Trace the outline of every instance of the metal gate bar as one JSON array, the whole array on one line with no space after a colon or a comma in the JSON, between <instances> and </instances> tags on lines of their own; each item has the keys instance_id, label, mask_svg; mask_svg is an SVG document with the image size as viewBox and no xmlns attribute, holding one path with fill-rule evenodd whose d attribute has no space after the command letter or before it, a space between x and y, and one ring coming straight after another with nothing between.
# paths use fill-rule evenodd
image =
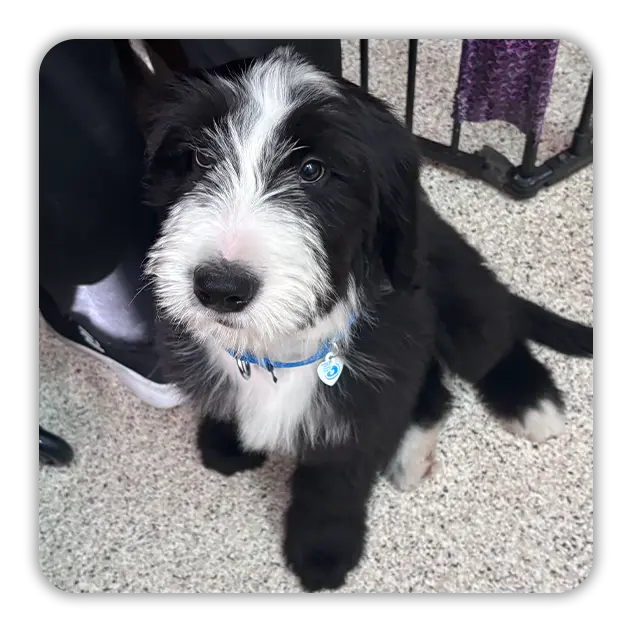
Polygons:
<instances>
[{"instance_id":1,"label":"metal gate bar","mask_svg":"<svg viewBox=\"0 0 632 632\"><path fill-rule=\"evenodd\" d=\"M572 150L574 154L581 155L585 154L590 150L592 153L592 144L593 130L592 126L593 102L593 77L591 76L588 92L578 127L575 132L572 145Z\"/></svg>"},{"instance_id":2,"label":"metal gate bar","mask_svg":"<svg viewBox=\"0 0 632 632\"><path fill-rule=\"evenodd\" d=\"M526 135L524 148L522 162L519 168L520 174L524 179L532 176L534 172L539 142L534 132L531 132Z\"/></svg>"},{"instance_id":3,"label":"metal gate bar","mask_svg":"<svg viewBox=\"0 0 632 632\"><path fill-rule=\"evenodd\" d=\"M539 142L534 132L526 134L521 165L515 166L501 153L487 145L472 154L459 149L461 126L459 122L453 121L450 146L417 135L425 158L460 169L473 177L483 180L516 199L526 199L535 196L539 190L562 180L591 163L593 158L593 78L592 75L585 100L581 117L570 147L538 166L536 161ZM405 122L408 129L412 130L414 113L415 85L418 50L418 40L409 40L408 49L407 93L406 97ZM368 91L368 75L369 69L368 40L360 40L360 70L362 87Z\"/></svg>"},{"instance_id":4,"label":"metal gate bar","mask_svg":"<svg viewBox=\"0 0 632 632\"><path fill-rule=\"evenodd\" d=\"M461 126L461 122L454 121L453 124L451 144L450 148L453 154L454 153L458 152L460 139Z\"/></svg>"},{"instance_id":5,"label":"metal gate bar","mask_svg":"<svg viewBox=\"0 0 632 632\"><path fill-rule=\"evenodd\" d=\"M408 63L407 90L405 120L407 128L412 131L414 109L415 89L417 62L418 40L409 40Z\"/></svg>"},{"instance_id":6,"label":"metal gate bar","mask_svg":"<svg viewBox=\"0 0 632 632\"><path fill-rule=\"evenodd\" d=\"M360 39L360 67L361 87L366 91L368 91L369 63L368 47L369 39Z\"/></svg>"}]
</instances>

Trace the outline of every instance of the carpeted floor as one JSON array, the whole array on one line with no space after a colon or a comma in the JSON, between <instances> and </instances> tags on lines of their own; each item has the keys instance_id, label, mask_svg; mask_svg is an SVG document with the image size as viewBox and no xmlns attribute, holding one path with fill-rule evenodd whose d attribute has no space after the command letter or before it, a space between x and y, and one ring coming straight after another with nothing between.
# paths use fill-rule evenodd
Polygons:
<instances>
[{"instance_id":1,"label":"carpeted floor","mask_svg":"<svg viewBox=\"0 0 632 632\"><path fill-rule=\"evenodd\" d=\"M258 471L226 479L202 469L194 448L195 421L187 407L163 413L138 402L100 363L69 348L42 329L40 336L40 422L66 437L76 449L78 459L70 469L40 468L40 556L42 571L53 585L72 592L297 592L300 586L283 565L280 544L282 514L289 496L285 485L292 465L277 459ZM562 592L577 586L589 573L592 561L592 363L539 350L567 397L568 427L565 436L537 448L502 431L463 385L458 386L458 404L439 440L441 472L411 494L400 494L383 482L376 489L370 509L370 533L363 562L350 576L345 592ZM488 186L428 164L422 179L434 203L486 256L502 279L517 291L572 317L592 323L592 167L526 202L511 201ZM459 61L459 40L421 41L415 129L444 142L449 140L451 99ZM584 52L566 42L560 48L552 96L543 135L541 157L546 158L566 146L577 120L592 69ZM371 41L371 89L403 112L405 93L406 41ZM464 125L463 137L466 150L487 142L517 161L522 151L522 136L507 124ZM357 81L357 42L345 42L345 73Z\"/></svg>"}]
</instances>

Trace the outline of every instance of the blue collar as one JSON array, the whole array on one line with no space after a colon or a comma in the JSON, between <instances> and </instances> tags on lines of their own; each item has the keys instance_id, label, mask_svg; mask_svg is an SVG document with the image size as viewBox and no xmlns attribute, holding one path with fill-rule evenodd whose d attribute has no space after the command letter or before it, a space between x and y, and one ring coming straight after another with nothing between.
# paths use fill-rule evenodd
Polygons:
<instances>
[{"instance_id":1,"label":"blue collar","mask_svg":"<svg viewBox=\"0 0 632 632\"><path fill-rule=\"evenodd\" d=\"M239 362L257 365L273 373L274 369L285 369L296 368L314 363L324 358L335 346L337 341L343 337L342 333L335 337L324 342L313 355L303 360L292 362L281 362L273 361L268 358L258 358L254 355L249 353L238 354L228 348L227 352ZM357 319L356 313L351 315L347 327L351 328Z\"/></svg>"}]
</instances>

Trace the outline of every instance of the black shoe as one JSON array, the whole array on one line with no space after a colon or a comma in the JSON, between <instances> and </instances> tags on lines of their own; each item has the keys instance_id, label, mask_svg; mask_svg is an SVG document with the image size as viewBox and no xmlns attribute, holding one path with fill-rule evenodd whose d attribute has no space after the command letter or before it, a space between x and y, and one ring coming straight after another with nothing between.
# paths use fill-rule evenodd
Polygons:
<instances>
[{"instance_id":1,"label":"black shoe","mask_svg":"<svg viewBox=\"0 0 632 632\"><path fill-rule=\"evenodd\" d=\"M89 324L65 316L61 313L48 293L40 287L39 308L43 319L51 329L67 343L99 359L111 368L126 386L132 390L141 400L157 408L172 408L183 403L186 399L176 386L167 380L160 369L160 363L154 346L150 344L132 344L108 341L89 330Z\"/></svg>"},{"instance_id":2,"label":"black shoe","mask_svg":"<svg viewBox=\"0 0 632 632\"><path fill-rule=\"evenodd\" d=\"M54 465L58 466L70 464L74 458L74 452L71 446L62 438L47 431L40 426L39 429L39 460L41 464L48 465Z\"/></svg>"}]
</instances>

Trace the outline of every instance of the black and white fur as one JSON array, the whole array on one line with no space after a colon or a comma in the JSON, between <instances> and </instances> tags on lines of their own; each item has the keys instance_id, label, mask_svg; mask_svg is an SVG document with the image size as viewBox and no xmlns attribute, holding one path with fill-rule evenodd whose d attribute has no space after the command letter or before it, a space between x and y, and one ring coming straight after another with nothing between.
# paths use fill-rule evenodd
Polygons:
<instances>
[{"instance_id":1,"label":"black and white fur","mask_svg":"<svg viewBox=\"0 0 632 632\"><path fill-rule=\"evenodd\" d=\"M269 56L211 72L177 78L164 89L150 120L147 181L150 203L166 211L161 234L151 252L147 270L153 281L168 370L199 408L202 421L197 439L204 464L227 475L260 466L270 452L282 452L298 458L285 525L284 555L306 590L339 588L363 555L367 501L377 477L385 472L399 488L411 488L434 468L437 435L451 399L441 377L446 369L472 382L486 405L516 433L540 442L563 431L563 400L547 369L529 353L527 340L537 341L569 355L592 356L592 329L564 319L510 293L455 230L435 213L419 184L420 158L416 141L383 104L354 85L321 72L288 49L279 49ZM196 267L209 264L212 270L240 269L257 281L257 293L242 311L221 314L201 304L192 287ZM335 336L346 368L334 387L319 382L315 365L276 371L277 383L265 369L253 365L250 379L245 381L228 349L282 361L302 360ZM324 169L316 182L301 180L306 162L316 160Z\"/></svg>"}]
</instances>

